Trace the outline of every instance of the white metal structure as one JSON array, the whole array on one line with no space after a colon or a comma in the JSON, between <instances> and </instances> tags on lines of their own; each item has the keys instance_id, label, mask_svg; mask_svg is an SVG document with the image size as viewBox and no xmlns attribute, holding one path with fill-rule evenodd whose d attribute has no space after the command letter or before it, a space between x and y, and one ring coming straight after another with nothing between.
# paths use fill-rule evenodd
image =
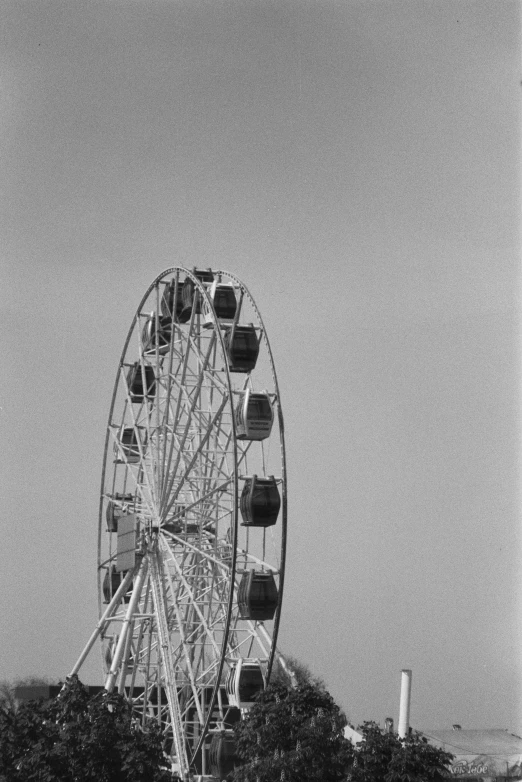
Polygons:
<instances>
[{"instance_id":1,"label":"white metal structure","mask_svg":"<svg viewBox=\"0 0 522 782\"><path fill-rule=\"evenodd\" d=\"M270 347L259 310L245 285L233 274L216 270L203 282L200 272L174 266L158 276L147 290L134 317L122 352L108 421L100 499L98 557L100 621L72 673L77 672L97 637L101 637L106 690L116 688L130 699L140 720L155 719L161 723L174 770L185 780L209 773L207 757L211 734L230 722L230 709L224 685L230 670L242 659L261 659L264 679L269 678L275 652L283 586L286 533L286 479L283 422L278 385ZM238 503L246 475L275 476L282 501L277 523L269 527L243 526ZM236 593L243 573L253 569L274 573L280 602L272 621L240 619ZM250 389L269 393L275 419L268 439L237 439L235 410ZM224 336L252 324L260 346L256 363L250 371L233 371ZM213 305L210 276L218 283L231 286L238 301L234 321L220 322ZM186 310L181 318L181 290L184 283L197 290L188 321Z\"/></svg>"}]
</instances>

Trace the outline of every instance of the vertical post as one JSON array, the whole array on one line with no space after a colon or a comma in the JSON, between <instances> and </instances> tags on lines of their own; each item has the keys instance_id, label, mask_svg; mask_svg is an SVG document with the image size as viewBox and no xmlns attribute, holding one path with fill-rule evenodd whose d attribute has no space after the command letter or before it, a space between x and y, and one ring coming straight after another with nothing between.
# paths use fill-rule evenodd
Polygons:
<instances>
[{"instance_id":1,"label":"vertical post","mask_svg":"<svg viewBox=\"0 0 522 782\"><path fill-rule=\"evenodd\" d=\"M86 646L72 670L67 678L77 674L91 649L99 635L103 634L105 629L120 603L123 596L127 591L130 584L138 567L137 565L135 568L129 571L121 583L99 621Z\"/></svg>"},{"instance_id":2,"label":"vertical post","mask_svg":"<svg viewBox=\"0 0 522 782\"><path fill-rule=\"evenodd\" d=\"M127 637L132 620L137 607L144 581L147 569L147 564L146 560L142 560L141 568L138 573L122 627L120 635L111 664L111 668L105 684L105 690L111 693L114 687L126 645Z\"/></svg>"},{"instance_id":3,"label":"vertical post","mask_svg":"<svg viewBox=\"0 0 522 782\"><path fill-rule=\"evenodd\" d=\"M408 735L410 714L411 685L412 675L412 671L409 669L402 669L400 703L399 715L398 732L399 738L403 739Z\"/></svg>"}]
</instances>

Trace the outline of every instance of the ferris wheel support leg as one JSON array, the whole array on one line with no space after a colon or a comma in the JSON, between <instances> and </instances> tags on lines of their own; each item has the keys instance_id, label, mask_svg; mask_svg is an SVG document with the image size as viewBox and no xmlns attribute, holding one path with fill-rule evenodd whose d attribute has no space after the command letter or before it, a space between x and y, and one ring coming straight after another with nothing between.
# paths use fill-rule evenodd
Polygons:
<instances>
[{"instance_id":1,"label":"ferris wheel support leg","mask_svg":"<svg viewBox=\"0 0 522 782\"><path fill-rule=\"evenodd\" d=\"M118 694L124 694L125 687L128 670L128 662L131 648L132 638L134 627L134 621L131 621L127 633L126 643L122 660L120 671L120 675L118 687Z\"/></svg>"},{"instance_id":2,"label":"ferris wheel support leg","mask_svg":"<svg viewBox=\"0 0 522 782\"><path fill-rule=\"evenodd\" d=\"M127 590L135 574L136 569L129 570L124 579L118 588L103 614L99 621L86 646L77 661L75 665L69 674L68 678L77 674L84 662L96 640L104 631L112 616Z\"/></svg>"},{"instance_id":3,"label":"ferris wheel support leg","mask_svg":"<svg viewBox=\"0 0 522 782\"><path fill-rule=\"evenodd\" d=\"M132 618L136 610L143 586L145 580L147 567L146 560L143 560L137 577L122 626L122 628L115 651L110 671L105 684L105 690L111 692L114 687L123 655L126 645L127 636L132 622Z\"/></svg>"}]
</instances>

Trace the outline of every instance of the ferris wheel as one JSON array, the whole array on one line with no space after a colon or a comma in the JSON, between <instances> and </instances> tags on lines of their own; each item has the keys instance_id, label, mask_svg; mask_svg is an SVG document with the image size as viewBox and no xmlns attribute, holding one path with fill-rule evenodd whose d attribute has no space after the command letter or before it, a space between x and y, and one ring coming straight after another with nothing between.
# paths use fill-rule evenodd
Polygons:
<instances>
[{"instance_id":1,"label":"ferris wheel","mask_svg":"<svg viewBox=\"0 0 522 782\"><path fill-rule=\"evenodd\" d=\"M268 681L275 656L284 579L287 499L283 419L277 379L268 338L259 310L245 285L230 272L172 267L160 274L146 291L134 317L121 356L108 420L100 497L98 545L98 585L100 621L72 673L77 672L97 638L101 638L106 691L116 689L131 701L135 717L144 723L151 718L160 722L173 768L182 779L208 775L223 749L217 743L242 716Z\"/></svg>"}]
</instances>

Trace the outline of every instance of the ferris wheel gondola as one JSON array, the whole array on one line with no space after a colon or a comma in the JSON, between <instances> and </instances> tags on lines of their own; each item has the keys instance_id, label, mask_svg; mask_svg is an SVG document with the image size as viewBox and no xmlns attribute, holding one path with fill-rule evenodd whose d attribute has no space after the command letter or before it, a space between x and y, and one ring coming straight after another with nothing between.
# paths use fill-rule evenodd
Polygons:
<instances>
[{"instance_id":1,"label":"ferris wheel gondola","mask_svg":"<svg viewBox=\"0 0 522 782\"><path fill-rule=\"evenodd\" d=\"M211 738L230 727L269 679L276 649L284 576L286 537L286 471L281 400L270 346L260 313L246 286L230 272L172 267L158 276L147 290L132 321L119 364L107 429L100 501L98 555L100 621L93 637L101 637L106 690L117 689L131 700L135 716L144 723L151 717L161 724L174 769L183 779L208 774ZM241 692L249 692L243 703Z\"/></svg>"}]
</instances>

